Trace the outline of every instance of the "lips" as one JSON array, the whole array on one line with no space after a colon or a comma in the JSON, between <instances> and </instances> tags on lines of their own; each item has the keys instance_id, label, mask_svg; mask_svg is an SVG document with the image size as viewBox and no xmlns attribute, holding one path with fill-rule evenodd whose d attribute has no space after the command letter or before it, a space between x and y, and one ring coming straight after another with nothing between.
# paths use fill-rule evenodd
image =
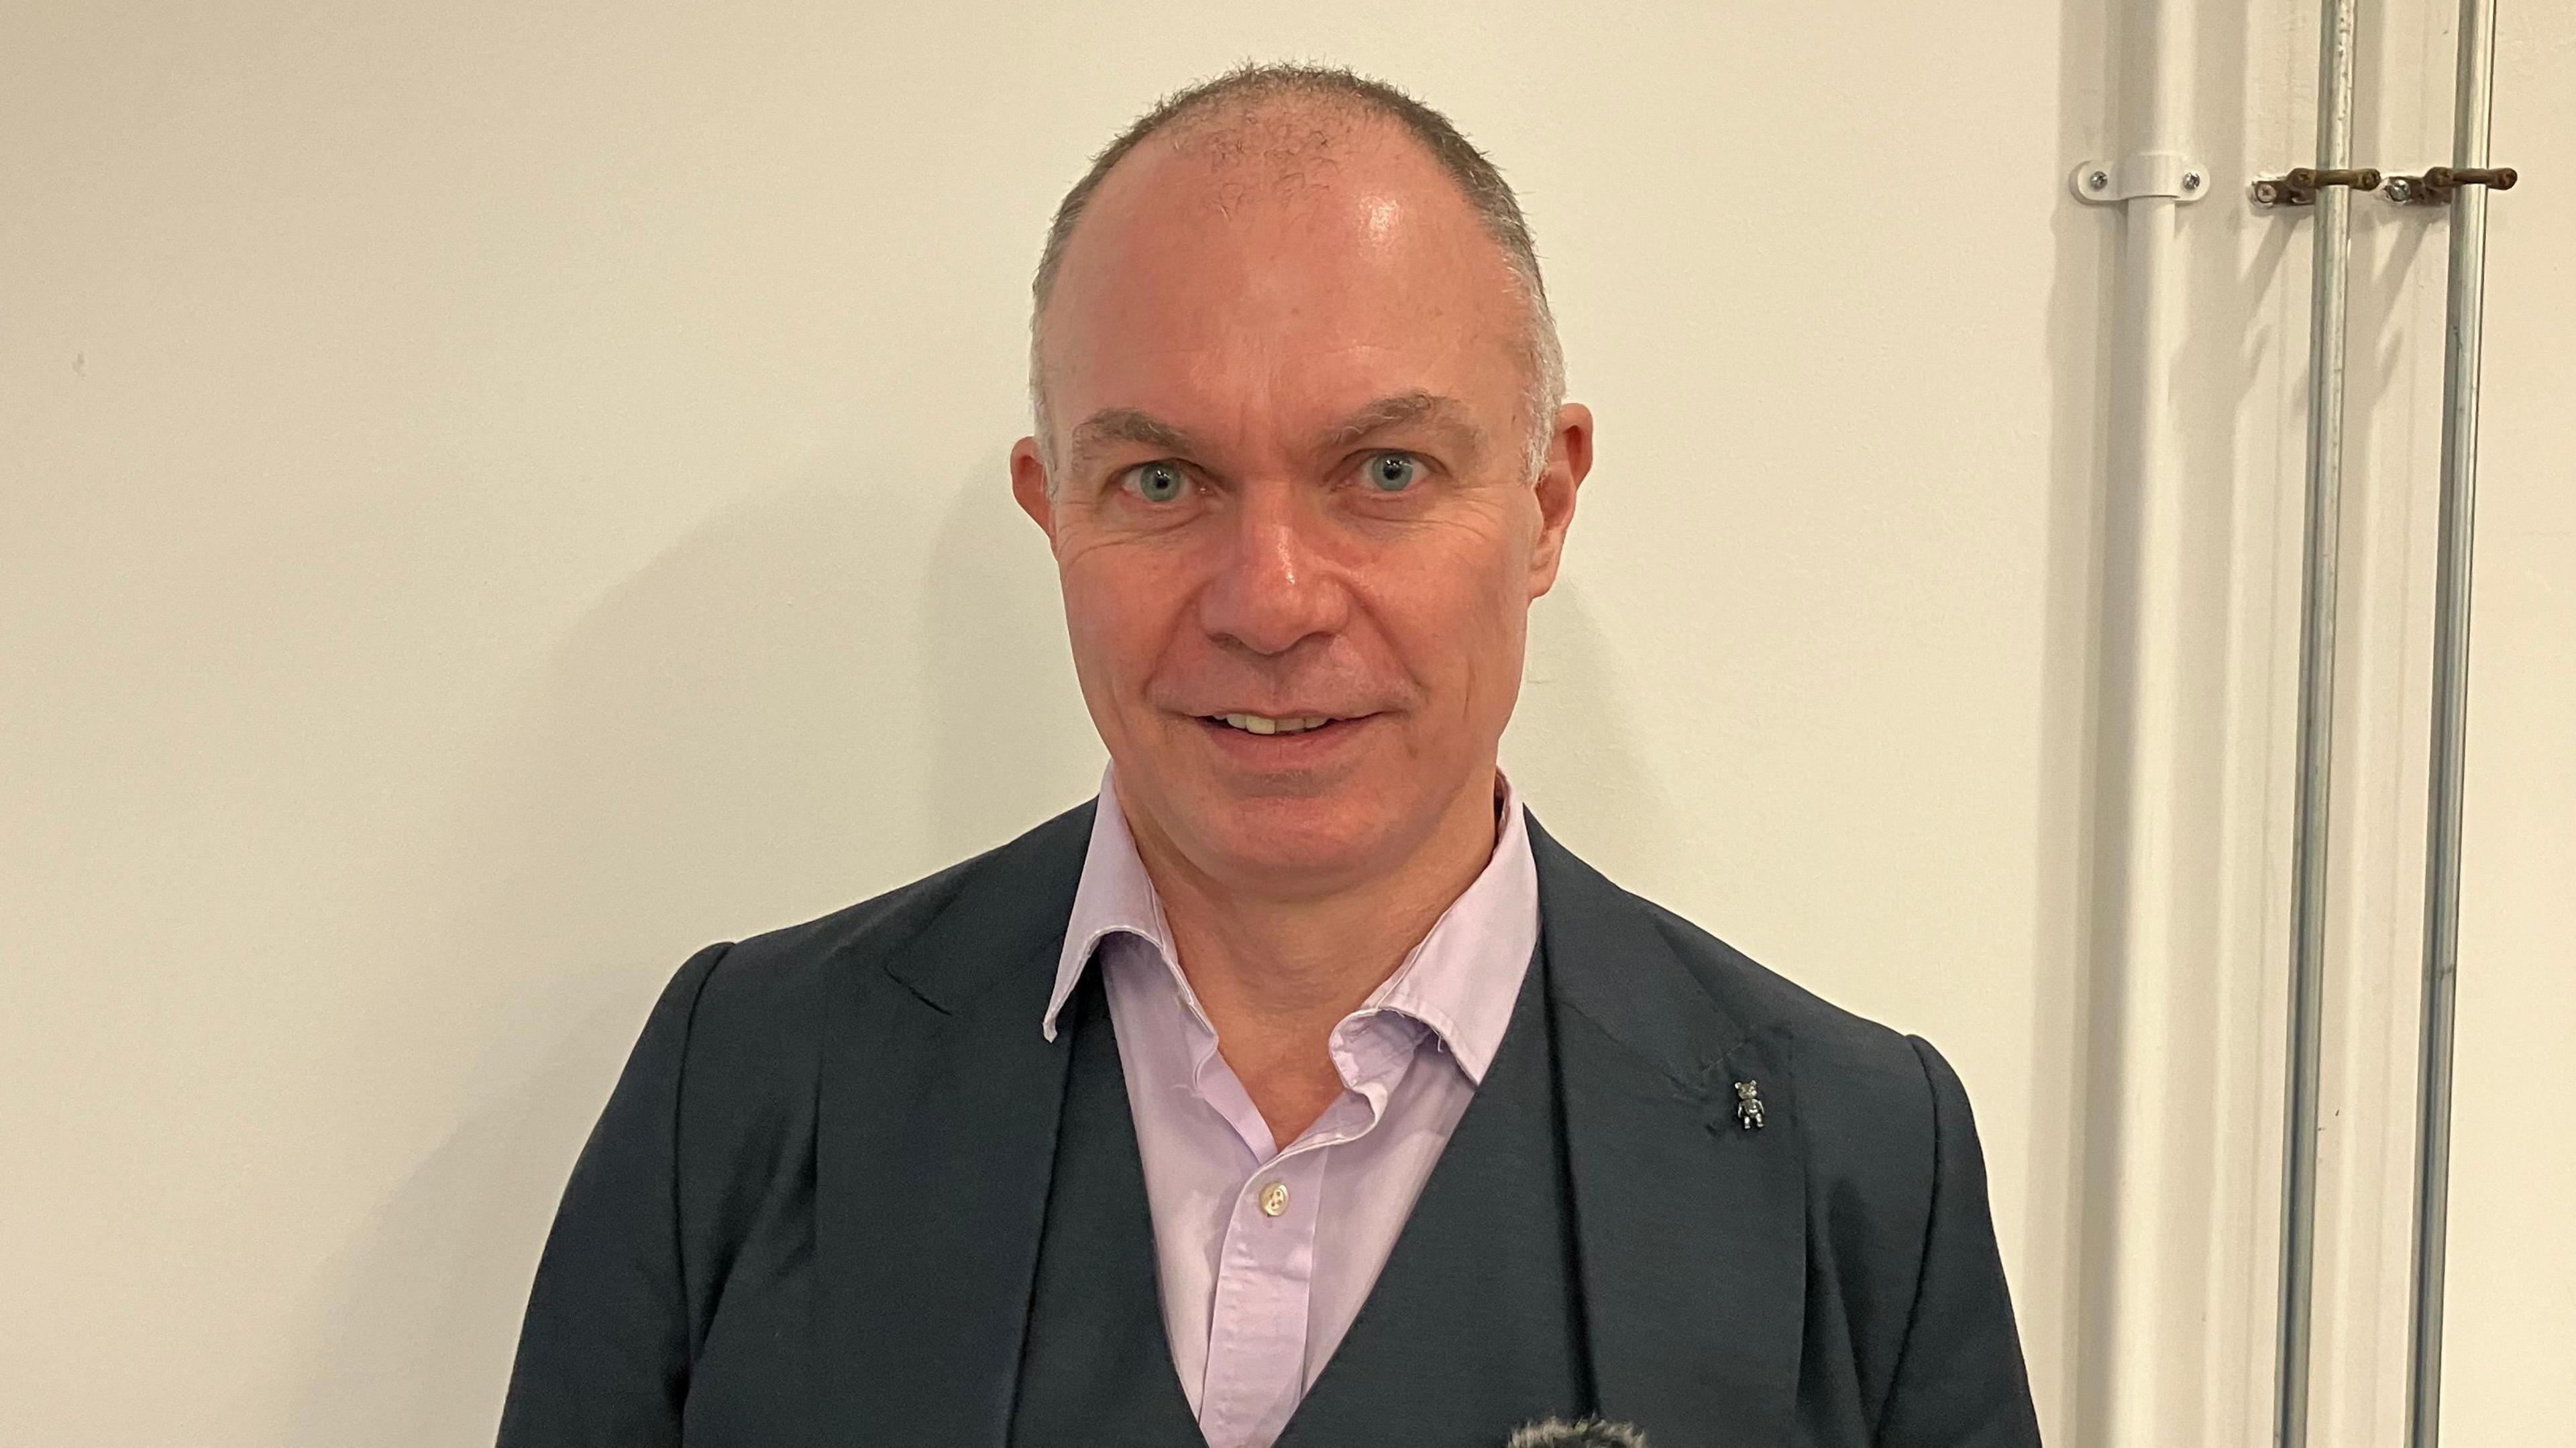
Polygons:
<instances>
[{"instance_id":1,"label":"lips","mask_svg":"<svg viewBox=\"0 0 2576 1448\"><path fill-rule=\"evenodd\" d=\"M1296 734L1319 728L1334 721L1331 715L1274 716L1237 713L1202 716L1237 730L1257 735Z\"/></svg>"}]
</instances>

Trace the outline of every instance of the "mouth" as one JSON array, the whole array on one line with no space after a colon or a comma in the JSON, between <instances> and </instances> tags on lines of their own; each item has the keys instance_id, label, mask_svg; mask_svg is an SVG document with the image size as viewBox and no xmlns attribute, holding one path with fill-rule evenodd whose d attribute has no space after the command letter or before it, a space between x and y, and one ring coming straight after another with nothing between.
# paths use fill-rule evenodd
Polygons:
<instances>
[{"instance_id":1,"label":"mouth","mask_svg":"<svg viewBox=\"0 0 2576 1448\"><path fill-rule=\"evenodd\" d=\"M1346 721L1329 715L1269 716L1244 713L1228 713L1200 717L1207 723L1258 736L1290 735L1314 732Z\"/></svg>"},{"instance_id":2,"label":"mouth","mask_svg":"<svg viewBox=\"0 0 2576 1448\"><path fill-rule=\"evenodd\" d=\"M1265 769L1284 767L1312 767L1340 754L1342 745L1362 734L1377 715L1285 714L1272 715L1230 712L1196 716L1202 730L1221 751L1242 763Z\"/></svg>"}]
</instances>

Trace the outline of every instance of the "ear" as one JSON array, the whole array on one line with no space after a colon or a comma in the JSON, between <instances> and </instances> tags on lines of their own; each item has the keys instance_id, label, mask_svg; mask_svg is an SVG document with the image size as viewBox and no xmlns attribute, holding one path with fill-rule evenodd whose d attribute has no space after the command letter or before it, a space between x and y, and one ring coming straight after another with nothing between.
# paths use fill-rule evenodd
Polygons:
<instances>
[{"instance_id":1,"label":"ear","mask_svg":"<svg viewBox=\"0 0 2576 1448\"><path fill-rule=\"evenodd\" d=\"M1586 406L1571 402L1559 408L1545 464L1533 487L1540 518L1540 531L1530 559L1529 596L1534 599L1550 591L1558 573L1564 542L1574 515L1577 493L1591 468L1593 452L1593 417Z\"/></svg>"},{"instance_id":2,"label":"ear","mask_svg":"<svg viewBox=\"0 0 2576 1448\"><path fill-rule=\"evenodd\" d=\"M1053 540L1053 503L1048 474L1033 437L1023 437L1012 447L1009 462L1013 495L1020 508Z\"/></svg>"}]
</instances>

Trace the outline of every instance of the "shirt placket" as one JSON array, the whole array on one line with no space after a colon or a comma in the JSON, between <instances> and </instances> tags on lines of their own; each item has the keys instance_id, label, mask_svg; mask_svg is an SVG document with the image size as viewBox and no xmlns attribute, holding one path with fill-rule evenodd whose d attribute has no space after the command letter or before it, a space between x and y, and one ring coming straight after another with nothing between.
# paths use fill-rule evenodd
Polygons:
<instances>
[{"instance_id":1,"label":"shirt placket","mask_svg":"<svg viewBox=\"0 0 2576 1448\"><path fill-rule=\"evenodd\" d=\"M1283 1430L1304 1391L1318 1232L1334 1148L1368 1134L1382 1113L1387 1085L1377 1072L1367 1071L1348 1044L1337 1040L1334 1053L1348 1083L1356 1083L1300 1139L1256 1167L1236 1193L1220 1250L1200 1425L1212 1448L1264 1448Z\"/></svg>"},{"instance_id":2,"label":"shirt placket","mask_svg":"<svg viewBox=\"0 0 2576 1448\"><path fill-rule=\"evenodd\" d=\"M1317 1235L1328 1147L1320 1142L1291 1147L1252 1173L1236 1195L1223 1242L1212 1316L1202 1428L1213 1448L1267 1445L1285 1425L1301 1394Z\"/></svg>"}]
</instances>

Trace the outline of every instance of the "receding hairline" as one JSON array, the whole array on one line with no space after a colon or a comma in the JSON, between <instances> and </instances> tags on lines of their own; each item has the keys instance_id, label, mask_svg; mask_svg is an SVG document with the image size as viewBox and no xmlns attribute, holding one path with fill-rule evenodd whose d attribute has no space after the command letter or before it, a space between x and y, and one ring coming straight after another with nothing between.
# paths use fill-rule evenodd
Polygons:
<instances>
[{"instance_id":1,"label":"receding hairline","mask_svg":"<svg viewBox=\"0 0 2576 1448\"><path fill-rule=\"evenodd\" d=\"M1336 129L1313 136L1309 144L1320 150L1347 134L1354 123L1376 122L1389 126L1416 145L1459 190L1485 230L1534 289L1539 279L1534 247L1514 193L1495 166L1444 115L1389 84L1342 68L1281 63L1247 64L1164 97L1096 154L1084 176L1066 193L1054 214L1032 283L1032 300L1040 314L1050 299L1072 236L1102 184L1123 159L1149 140L1162 139L1190 149L1213 149L1221 161L1235 158L1230 143L1265 117L1304 116Z\"/></svg>"},{"instance_id":2,"label":"receding hairline","mask_svg":"<svg viewBox=\"0 0 2576 1448\"><path fill-rule=\"evenodd\" d=\"M1334 129L1311 134L1307 143L1319 151L1341 142L1354 124L1383 123L1421 149L1461 194L1487 237L1498 247L1524 303L1528 378L1526 404L1533 432L1530 447L1533 471L1543 457L1555 410L1563 395L1563 360L1534 245L1516 196L1495 165L1442 114L1393 86L1342 68L1283 63L1247 64L1167 96L1113 139L1061 201L1053 217L1032 283L1029 386L1039 452L1052 468L1053 443L1044 386L1045 317L1071 238L1106 178L1129 154L1150 139L1163 138L1188 147L1212 147L1222 162L1238 154L1227 144L1272 116L1309 117Z\"/></svg>"}]
</instances>

